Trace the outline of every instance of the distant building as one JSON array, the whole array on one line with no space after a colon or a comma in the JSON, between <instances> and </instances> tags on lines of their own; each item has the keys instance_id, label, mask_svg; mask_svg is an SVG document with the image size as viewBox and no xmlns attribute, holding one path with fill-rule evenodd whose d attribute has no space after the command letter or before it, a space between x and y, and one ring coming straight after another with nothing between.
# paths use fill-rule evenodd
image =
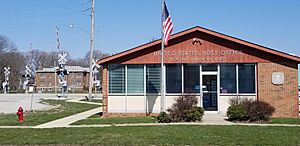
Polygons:
<instances>
[{"instance_id":1,"label":"distant building","mask_svg":"<svg viewBox=\"0 0 300 146\"><path fill-rule=\"evenodd\" d=\"M69 92L79 92L86 91L88 90L89 82L89 68L85 68L78 66L65 66L65 67L69 73L69 74L64 77L67 82ZM57 67L52 67L50 68L45 68L36 71L36 75L35 80L36 88L38 91L47 92L55 92L55 87L57 90L57 92L60 92L60 86L58 81L58 77L56 73L56 71Z\"/></svg>"}]
</instances>

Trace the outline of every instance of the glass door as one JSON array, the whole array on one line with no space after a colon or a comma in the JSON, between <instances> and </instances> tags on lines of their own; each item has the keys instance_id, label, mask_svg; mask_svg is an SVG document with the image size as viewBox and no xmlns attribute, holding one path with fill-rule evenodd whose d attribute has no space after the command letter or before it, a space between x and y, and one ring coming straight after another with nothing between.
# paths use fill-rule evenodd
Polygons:
<instances>
[{"instance_id":1,"label":"glass door","mask_svg":"<svg viewBox=\"0 0 300 146\"><path fill-rule=\"evenodd\" d=\"M217 75L202 75L202 101L203 107L205 111L217 111L218 100L218 96L217 87L218 87L217 83Z\"/></svg>"}]
</instances>

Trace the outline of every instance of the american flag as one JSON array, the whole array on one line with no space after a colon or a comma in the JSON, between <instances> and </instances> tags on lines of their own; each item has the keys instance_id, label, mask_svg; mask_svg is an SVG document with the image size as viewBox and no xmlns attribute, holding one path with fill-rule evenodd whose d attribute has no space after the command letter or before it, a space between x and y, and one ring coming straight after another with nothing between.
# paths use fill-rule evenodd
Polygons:
<instances>
[{"instance_id":1,"label":"american flag","mask_svg":"<svg viewBox=\"0 0 300 146\"><path fill-rule=\"evenodd\" d=\"M167 7L165 1L163 3L163 8L162 17L163 23L162 21L163 25L163 37L164 45L168 46L166 45L168 45L168 41L171 35L173 28L173 26L171 18L167 9Z\"/></svg>"}]
</instances>

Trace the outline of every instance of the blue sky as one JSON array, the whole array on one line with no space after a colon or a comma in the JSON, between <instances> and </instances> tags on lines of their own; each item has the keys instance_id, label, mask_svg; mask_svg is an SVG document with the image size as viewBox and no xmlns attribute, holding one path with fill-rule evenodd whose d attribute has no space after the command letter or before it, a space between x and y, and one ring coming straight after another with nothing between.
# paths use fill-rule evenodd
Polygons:
<instances>
[{"instance_id":1,"label":"blue sky","mask_svg":"<svg viewBox=\"0 0 300 146\"><path fill-rule=\"evenodd\" d=\"M246 1L234 0L167 0L167 5L174 24L174 33L196 26L200 26L246 40L252 42L285 52L300 55L300 48L299 44L300 34L300 17L299 0L250 0ZM19 51L28 51L30 42L33 44L33 48L48 51L56 50L56 42L55 25L60 28L60 37L62 48L70 53L73 58L79 57L83 57L89 49L89 35L90 21L89 12L81 12L81 10L90 7L90 4L83 4L81 3L89 0L2 0L0 7L0 34L5 35L17 44ZM117 53L148 42L153 38L159 38L161 26L160 22L161 8L161 0L95 0L95 48L107 53ZM74 24L74 28L70 28L70 24Z\"/></svg>"}]
</instances>

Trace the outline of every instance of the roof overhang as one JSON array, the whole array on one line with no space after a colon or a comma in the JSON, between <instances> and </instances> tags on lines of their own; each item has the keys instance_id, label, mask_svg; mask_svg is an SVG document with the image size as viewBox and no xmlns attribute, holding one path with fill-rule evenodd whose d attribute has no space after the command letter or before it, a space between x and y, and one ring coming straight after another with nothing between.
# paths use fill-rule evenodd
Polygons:
<instances>
[{"instance_id":1,"label":"roof overhang","mask_svg":"<svg viewBox=\"0 0 300 146\"><path fill-rule=\"evenodd\" d=\"M292 55L279 51L269 48L253 43L243 40L227 35L210 30L202 27L197 26L180 32L179 32L171 36L170 40L172 40L197 31L210 35L236 43L250 47L261 51L275 55L280 56L287 59L298 62L299 64L300 60L300 57ZM113 60L145 49L153 46L161 44L161 40L157 40L152 42L133 48L117 54L104 58L103 59L98 61L97 63L100 64L106 64Z\"/></svg>"}]
</instances>

